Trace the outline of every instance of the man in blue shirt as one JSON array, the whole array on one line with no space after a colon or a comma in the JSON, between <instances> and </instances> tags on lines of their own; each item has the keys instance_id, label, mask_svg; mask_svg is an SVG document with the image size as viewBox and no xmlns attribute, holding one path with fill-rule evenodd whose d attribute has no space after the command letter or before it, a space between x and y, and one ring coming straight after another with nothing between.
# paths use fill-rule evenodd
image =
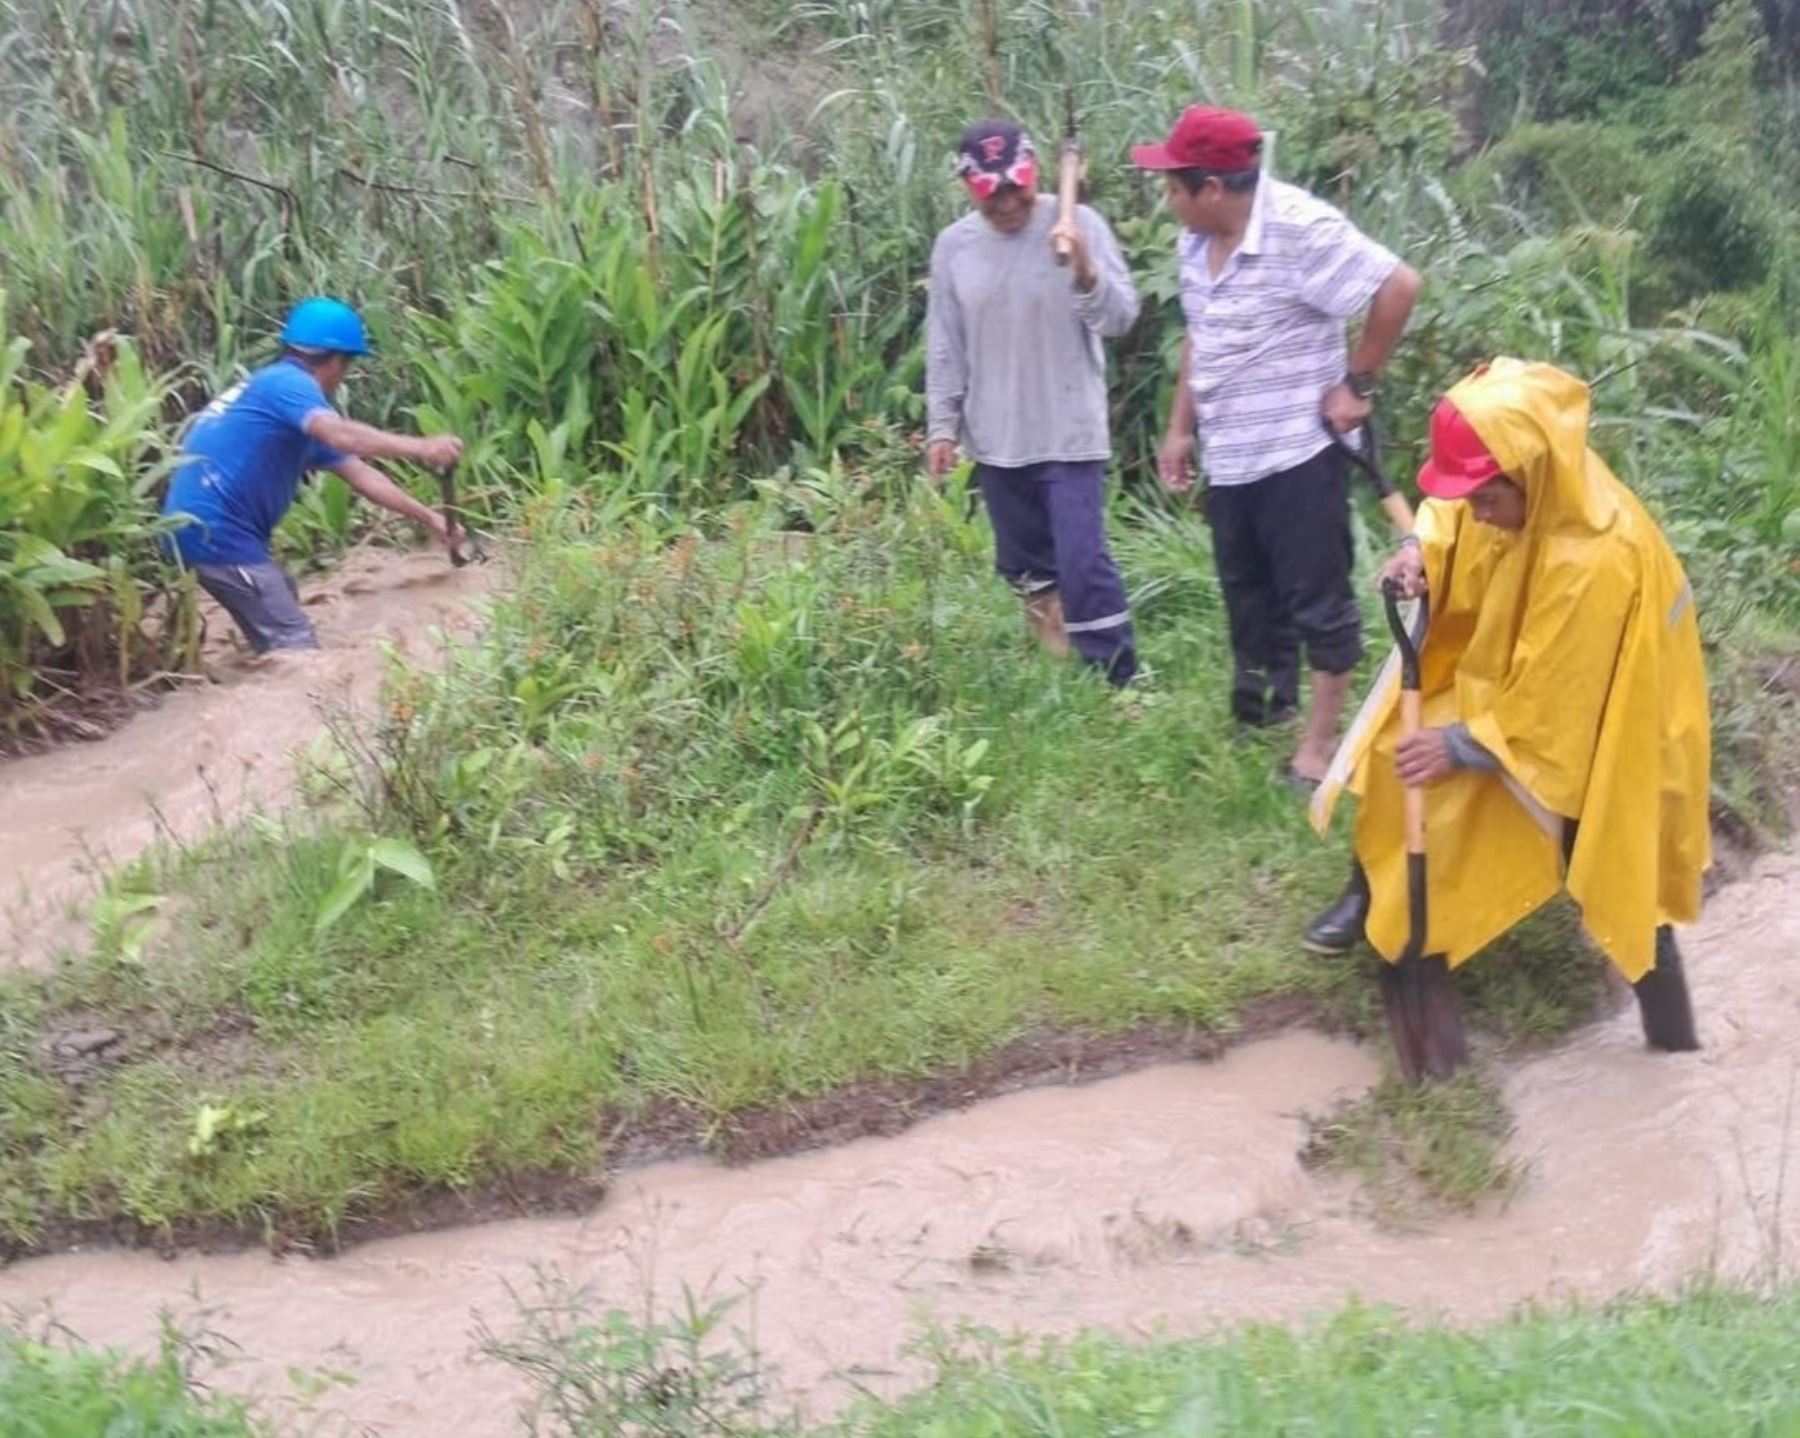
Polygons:
<instances>
[{"instance_id":1,"label":"man in blue shirt","mask_svg":"<svg viewBox=\"0 0 1800 1438\"><path fill-rule=\"evenodd\" d=\"M448 546L462 538L444 519L366 461L396 458L443 470L455 464L463 446L456 436L411 437L344 418L330 401L355 359L369 353L364 323L351 307L331 299L308 299L293 308L282 331L283 355L213 401L192 423L183 442L163 512L190 521L170 536L175 554L232 616L255 651L317 648L317 638L299 603L296 583L271 557L271 537L309 471L337 472L357 494L427 528Z\"/></svg>"}]
</instances>

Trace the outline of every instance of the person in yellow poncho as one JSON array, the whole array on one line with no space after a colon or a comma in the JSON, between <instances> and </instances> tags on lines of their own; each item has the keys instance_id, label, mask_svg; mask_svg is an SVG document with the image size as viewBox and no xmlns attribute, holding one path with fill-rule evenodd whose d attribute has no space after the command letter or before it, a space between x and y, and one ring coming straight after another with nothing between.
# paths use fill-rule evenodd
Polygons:
<instances>
[{"instance_id":1,"label":"person in yellow poncho","mask_svg":"<svg viewBox=\"0 0 1800 1438\"><path fill-rule=\"evenodd\" d=\"M1432 610L1421 659L1422 730L1402 740L1397 710L1397 663L1390 661L1341 747L1311 807L1322 834L1345 787L1360 795L1353 881L1342 899L1306 931L1309 949L1341 954L1363 937L1391 963L1408 940L1407 871L1402 832L1403 785L1427 786L1428 963L1455 968L1567 886L1594 941L1637 991L1648 1044L1671 1052L1699 1047L1672 925L1698 917L1703 873L1710 864L1708 696L1692 592L1678 559L1648 512L1588 445L1589 390L1551 365L1499 358L1452 388L1434 413L1417 526L1381 573L1407 594L1428 593Z\"/></svg>"}]
</instances>

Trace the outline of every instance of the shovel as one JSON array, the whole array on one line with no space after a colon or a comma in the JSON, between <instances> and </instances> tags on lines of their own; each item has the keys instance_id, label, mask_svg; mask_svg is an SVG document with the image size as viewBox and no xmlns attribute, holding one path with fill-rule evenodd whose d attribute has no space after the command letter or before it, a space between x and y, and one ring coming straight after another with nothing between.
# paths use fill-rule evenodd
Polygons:
<instances>
[{"instance_id":1,"label":"shovel","mask_svg":"<svg viewBox=\"0 0 1800 1438\"><path fill-rule=\"evenodd\" d=\"M1426 849L1426 793L1422 787L1407 786L1404 792L1404 834L1407 858L1408 940L1399 958L1381 965L1379 980L1385 1013L1403 1081L1416 1085L1423 1077L1447 1078L1468 1059L1467 1040L1461 1008L1443 956L1425 954L1428 937L1428 879ZM1401 617L1399 585L1390 579L1383 588L1386 616L1401 658L1401 712L1403 736L1412 737L1422 728L1420 651L1429 623L1429 596L1421 595L1411 631Z\"/></svg>"},{"instance_id":2,"label":"shovel","mask_svg":"<svg viewBox=\"0 0 1800 1438\"><path fill-rule=\"evenodd\" d=\"M463 522L455 491L455 464L438 472L442 511L446 524L453 530L461 524L463 539L450 547L450 559L454 567L461 568L472 562L485 562L488 556L480 535Z\"/></svg>"},{"instance_id":3,"label":"shovel","mask_svg":"<svg viewBox=\"0 0 1800 1438\"><path fill-rule=\"evenodd\" d=\"M1379 434L1372 415L1361 426L1364 442L1362 449L1353 448L1327 420L1325 427L1333 442L1346 459L1367 477L1375 490L1382 508L1396 532L1405 536L1413 531L1414 513L1406 497L1397 490L1387 473L1381 457Z\"/></svg>"}]
</instances>

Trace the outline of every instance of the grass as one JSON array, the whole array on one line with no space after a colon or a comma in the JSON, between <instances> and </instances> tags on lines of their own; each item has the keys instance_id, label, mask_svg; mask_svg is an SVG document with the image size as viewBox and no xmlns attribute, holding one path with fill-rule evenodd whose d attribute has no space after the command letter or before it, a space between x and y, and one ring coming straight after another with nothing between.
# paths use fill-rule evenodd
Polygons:
<instances>
[{"instance_id":1,"label":"grass","mask_svg":"<svg viewBox=\"0 0 1800 1438\"><path fill-rule=\"evenodd\" d=\"M1795 1356L1800 1329L1800 1299L1791 1290L1772 1300L1704 1290L1673 1301L1640 1300L1591 1311L1529 1313L1473 1332L1410 1325L1388 1313L1354 1307L1305 1330L1253 1325L1211 1343L1166 1343L1144 1348L1097 1336L1037 1347L974 1333L938 1347L939 1379L929 1391L890 1407L870 1406L844 1425L860 1438L929 1433L935 1438L1073 1438L1177 1432L1195 1438L1327 1434L1340 1438L1395 1435L1644 1435L1788 1434L1800 1430L1800 1395Z\"/></svg>"},{"instance_id":2,"label":"grass","mask_svg":"<svg viewBox=\"0 0 1800 1438\"><path fill-rule=\"evenodd\" d=\"M111 1351L95 1351L57 1337L42 1341L0 1328L0 1438L91 1438L95 1435L154 1434L161 1438L252 1438L270 1431L235 1400L207 1394L194 1385L195 1346L172 1330L166 1332L157 1356L146 1359Z\"/></svg>"},{"instance_id":3,"label":"grass","mask_svg":"<svg viewBox=\"0 0 1800 1438\"><path fill-rule=\"evenodd\" d=\"M479 641L439 676L397 674L381 715L339 724L345 754L313 775L310 806L289 819L248 821L198 849L157 854L114 880L110 911L166 914L153 938L113 922L93 955L42 979L0 983L0 1088L9 1096L0 1156L0 1223L21 1244L60 1222L128 1217L150 1227L204 1221L314 1235L422 1192L592 1170L615 1127L676 1106L702 1134L754 1106L824 1094L859 1079L918 1079L961 1067L1044 1028L1114 1033L1149 1024L1227 1032L1255 999L1299 993L1354 1021L1368 1003L1359 965L1304 958L1294 933L1340 878L1341 850L1316 843L1293 796L1273 780L1291 735L1243 736L1227 721L1223 637L1200 524L1153 510L1117 527L1155 680L1133 697L1033 653L961 494L915 486L904 451L883 467L730 509L704 528L571 505L536 517L519 581ZM1579 1020L1593 972L1564 933L1540 926L1491 959L1476 1002L1503 1030L1525 1036ZM120 1032L122 1061L72 1086L44 1061L46 1036L97 1021ZM416 854L423 875L370 867L367 888L334 920L334 898L377 838ZM1566 983L1500 980L1512 970L1575 972Z\"/></svg>"},{"instance_id":4,"label":"grass","mask_svg":"<svg viewBox=\"0 0 1800 1438\"><path fill-rule=\"evenodd\" d=\"M895 1402L866 1399L832 1425L809 1426L781 1412L751 1355L715 1337L730 1309L696 1307L660 1322L594 1309L588 1296L550 1278L522 1308L516 1334L488 1337L487 1352L522 1373L530 1385L535 1432L863 1438L1126 1438L1174 1433L1232 1438L1430 1434L1437 1438L1483 1438L1487 1435L1643 1435L1788 1434L1800 1430L1795 1338L1800 1337L1800 1294L1790 1288L1769 1297L1702 1288L1673 1299L1631 1299L1600 1308L1526 1312L1471 1331L1411 1324L1392 1312L1355 1305L1300 1327L1247 1324L1205 1340L1136 1345L1096 1334L1049 1342L974 1328L928 1334L916 1349L936 1370L928 1387Z\"/></svg>"},{"instance_id":5,"label":"grass","mask_svg":"<svg viewBox=\"0 0 1800 1438\"><path fill-rule=\"evenodd\" d=\"M809 1426L784 1412L754 1356L726 1335L732 1312L695 1303L664 1320L595 1309L588 1295L550 1277L521 1301L512 1332L483 1331L485 1352L525 1379L530 1395L520 1432L670 1438L1123 1438L1174 1433L1235 1438L1431 1434L1436 1438L1499 1438L1513 1434L1688 1438L1800 1432L1800 1294L1790 1287L1769 1297L1705 1288L1671 1299L1631 1299L1600 1308L1529 1312L1472 1331L1410 1324L1389 1311L1356 1306L1299 1328L1251 1324L1205 1340L1134 1345L1098 1335L1048 1342L972 1329L926 1335L917 1347L936 1372L928 1387L894 1402L864 1399L836 1422ZM0 1332L0 1434L76 1438L99 1432L152 1432L174 1438L275 1438L296 1428L200 1390L179 1337L167 1337L157 1360L33 1343Z\"/></svg>"},{"instance_id":6,"label":"grass","mask_svg":"<svg viewBox=\"0 0 1800 1438\"><path fill-rule=\"evenodd\" d=\"M988 570L986 533L961 492L917 485L904 446L876 466L782 486L698 524L576 499L531 515L517 583L476 643L434 676L396 671L379 714L339 718L339 748L308 779L310 803L286 818L256 817L189 851L159 851L113 879L91 952L44 978L0 982L0 1225L22 1246L71 1222L129 1218L150 1228L211 1223L305 1239L428 1193L592 1173L620 1126L672 1117L705 1139L756 1107L824 1095L860 1079L923 1080L1046 1030L1228 1032L1255 1000L1300 994L1349 1025L1380 1031L1365 963L1304 957L1295 933L1341 878L1342 847L1317 843L1277 773L1291 735L1242 735L1227 721L1224 639L1203 524L1163 509L1124 505L1113 527L1154 678L1128 697L1029 649L1015 602ZM1550 909L1461 973L1475 1019L1514 1043L1555 1038L1593 1012L1600 978L1566 911ZM1448 1100L1345 1120L1344 1154L1398 1154L1442 1196L1464 1202L1503 1171L1491 1125L1467 1128L1468 1154L1433 1149L1470 1111ZM45 1057L55 1034L99 1023L123 1036L108 1065L75 1081Z\"/></svg>"},{"instance_id":7,"label":"grass","mask_svg":"<svg viewBox=\"0 0 1800 1438\"><path fill-rule=\"evenodd\" d=\"M1471 1068L1447 1082L1419 1087L1406 1085L1390 1074L1372 1092L1350 1101L1324 1121L1316 1122L1306 1153L1308 1162L1347 1173L1359 1179L1381 1222L1398 1226L1413 1223L1438 1206L1468 1210L1481 1200L1513 1190L1525 1179L1523 1166L1504 1152L1512 1128L1503 1097L1491 1078Z\"/></svg>"}]
</instances>

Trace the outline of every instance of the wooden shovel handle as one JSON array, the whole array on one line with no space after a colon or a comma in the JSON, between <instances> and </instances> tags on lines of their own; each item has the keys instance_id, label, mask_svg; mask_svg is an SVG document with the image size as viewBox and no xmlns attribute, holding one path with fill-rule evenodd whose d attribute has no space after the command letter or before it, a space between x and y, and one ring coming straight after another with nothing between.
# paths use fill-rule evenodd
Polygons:
<instances>
[{"instance_id":1,"label":"wooden shovel handle","mask_svg":"<svg viewBox=\"0 0 1800 1438\"><path fill-rule=\"evenodd\" d=\"M1073 251L1081 162L1081 151L1078 141L1067 138L1063 143L1059 158L1058 193L1058 210L1055 230L1052 241L1054 253L1059 264L1069 264Z\"/></svg>"}]
</instances>

